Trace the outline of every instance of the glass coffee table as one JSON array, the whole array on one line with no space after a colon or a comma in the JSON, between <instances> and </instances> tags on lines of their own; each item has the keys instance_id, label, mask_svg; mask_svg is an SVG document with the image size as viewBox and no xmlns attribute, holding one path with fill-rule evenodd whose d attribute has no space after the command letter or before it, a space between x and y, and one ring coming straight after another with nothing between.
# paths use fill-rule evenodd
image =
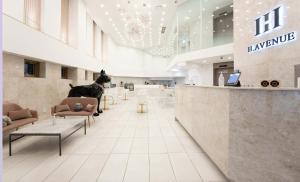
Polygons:
<instances>
[{"instance_id":1,"label":"glass coffee table","mask_svg":"<svg viewBox=\"0 0 300 182\"><path fill-rule=\"evenodd\" d=\"M84 128L84 133L86 136L86 118L79 117L77 118L68 118L64 119L58 118L54 118L42 121L36 122L36 124L27 126L16 131L10 133L9 136L9 154L11 157L12 153L12 142L13 142L26 136L51 136L58 137L59 153L60 157L61 156L62 146L61 148L62 141L70 136L77 131L82 128Z\"/></svg>"}]
</instances>

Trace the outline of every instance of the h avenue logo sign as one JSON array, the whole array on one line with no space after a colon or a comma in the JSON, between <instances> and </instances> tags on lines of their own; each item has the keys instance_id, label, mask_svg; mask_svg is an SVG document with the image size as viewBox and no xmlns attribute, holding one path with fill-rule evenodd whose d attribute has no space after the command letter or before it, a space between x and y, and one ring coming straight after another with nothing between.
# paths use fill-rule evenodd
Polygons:
<instances>
[{"instance_id":1,"label":"h avenue logo sign","mask_svg":"<svg viewBox=\"0 0 300 182\"><path fill-rule=\"evenodd\" d=\"M264 33L269 32L269 31L277 28L281 26L282 24L282 7L277 7L279 8L276 8L272 11L256 19L256 36L258 36Z\"/></svg>"},{"instance_id":2,"label":"h avenue logo sign","mask_svg":"<svg viewBox=\"0 0 300 182\"><path fill-rule=\"evenodd\" d=\"M262 36L275 30L281 27L283 27L283 19L284 15L283 13L284 7L280 6L276 8L275 8L271 11L259 17L255 20L255 35L257 38L261 38ZM278 46L289 43L295 40L296 40L297 36L296 32L292 31L287 33L259 43L257 44L252 45L248 47L248 53L252 53L260 51L267 48Z\"/></svg>"}]
</instances>

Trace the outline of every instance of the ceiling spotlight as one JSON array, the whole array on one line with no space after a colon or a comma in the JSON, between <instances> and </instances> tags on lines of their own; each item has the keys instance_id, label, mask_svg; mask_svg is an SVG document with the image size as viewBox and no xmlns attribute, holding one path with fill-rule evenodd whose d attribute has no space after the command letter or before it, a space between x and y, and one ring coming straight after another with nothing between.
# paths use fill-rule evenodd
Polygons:
<instances>
[{"instance_id":1,"label":"ceiling spotlight","mask_svg":"<svg viewBox=\"0 0 300 182\"><path fill-rule=\"evenodd\" d=\"M117 8L121 8L119 7L122 5L118 4L116 6Z\"/></svg>"},{"instance_id":2,"label":"ceiling spotlight","mask_svg":"<svg viewBox=\"0 0 300 182\"><path fill-rule=\"evenodd\" d=\"M106 11L105 14L106 15L110 14Z\"/></svg>"},{"instance_id":3,"label":"ceiling spotlight","mask_svg":"<svg viewBox=\"0 0 300 182\"><path fill-rule=\"evenodd\" d=\"M100 7L103 8L104 6L104 4L101 4Z\"/></svg>"},{"instance_id":4,"label":"ceiling spotlight","mask_svg":"<svg viewBox=\"0 0 300 182\"><path fill-rule=\"evenodd\" d=\"M163 6L164 8L168 6L166 4L162 4L162 8Z\"/></svg>"}]
</instances>

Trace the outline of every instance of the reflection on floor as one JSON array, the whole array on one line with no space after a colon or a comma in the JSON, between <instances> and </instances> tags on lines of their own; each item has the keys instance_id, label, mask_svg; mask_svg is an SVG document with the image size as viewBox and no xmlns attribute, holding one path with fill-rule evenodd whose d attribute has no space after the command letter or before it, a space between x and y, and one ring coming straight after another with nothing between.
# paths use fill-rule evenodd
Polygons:
<instances>
[{"instance_id":1,"label":"reflection on floor","mask_svg":"<svg viewBox=\"0 0 300 182\"><path fill-rule=\"evenodd\" d=\"M216 168L187 134L184 130L174 119L174 98L166 95L161 95L158 97L150 97L148 102L149 112L144 114L137 114L137 105L135 97L129 97L129 100L123 101L116 105L110 106L110 110L105 111L101 116L100 115L87 131L87 136L83 135L83 132L78 132L64 141L62 151L62 156L58 157L58 152L57 139L46 137L29 137L16 141L13 145L14 152L12 157L8 157L8 147L6 143L4 146L4 166L3 179L5 182L16 181L26 181L30 182L47 181L59 182L70 181L75 181L86 182L90 181L117 182L142 182L146 181L157 182L167 182L171 181L186 182L222 182L226 181Z\"/></svg>"}]
</instances>

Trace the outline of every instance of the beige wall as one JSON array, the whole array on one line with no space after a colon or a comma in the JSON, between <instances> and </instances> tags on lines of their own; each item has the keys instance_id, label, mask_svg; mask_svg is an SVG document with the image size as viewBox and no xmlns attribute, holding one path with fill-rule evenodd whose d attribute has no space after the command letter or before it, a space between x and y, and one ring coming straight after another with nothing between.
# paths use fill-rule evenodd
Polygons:
<instances>
[{"instance_id":1,"label":"beige wall","mask_svg":"<svg viewBox=\"0 0 300 182\"><path fill-rule=\"evenodd\" d=\"M260 85L260 81L265 79L270 80L277 79L275 80L280 80L282 87L294 87L294 65L300 64L300 40L297 40L291 43L280 46L267 49L260 52L250 54L246 51L248 46L268 40L281 35L294 31L300 32L300 23L298 14L299 14L300 1L292 0L287 0L283 1L277 0L265 0L259 5L259 1L253 0L246 1L234 0L234 43L235 69L238 69L242 72L241 83L245 85L251 85L256 86ZM254 36L255 32L255 19L259 16L261 16L279 6L279 5L283 5L284 9L284 24L281 28L277 29L258 38Z\"/></svg>"},{"instance_id":2,"label":"beige wall","mask_svg":"<svg viewBox=\"0 0 300 182\"><path fill-rule=\"evenodd\" d=\"M3 53L3 72L4 80L3 78L4 101L14 102L20 104L22 107L36 109L42 119L50 116L50 107L59 103L63 98L67 97L70 88L68 84L71 83L75 85L80 84L88 84L93 82L92 77L92 72L89 71L89 78L86 82L85 77L85 70L81 69L74 68L72 72L72 79L61 79L61 65L45 62L46 69L45 74L45 78L29 78L24 77L24 58L19 56Z\"/></svg>"},{"instance_id":3,"label":"beige wall","mask_svg":"<svg viewBox=\"0 0 300 182\"><path fill-rule=\"evenodd\" d=\"M232 182L294 182L299 181L300 177L299 168L300 160L299 156L300 152L300 127L299 123L300 113L300 93L299 89L246 88L215 87L203 86L177 86L175 90L176 100L176 117L187 131L219 168L228 178Z\"/></svg>"}]
</instances>

